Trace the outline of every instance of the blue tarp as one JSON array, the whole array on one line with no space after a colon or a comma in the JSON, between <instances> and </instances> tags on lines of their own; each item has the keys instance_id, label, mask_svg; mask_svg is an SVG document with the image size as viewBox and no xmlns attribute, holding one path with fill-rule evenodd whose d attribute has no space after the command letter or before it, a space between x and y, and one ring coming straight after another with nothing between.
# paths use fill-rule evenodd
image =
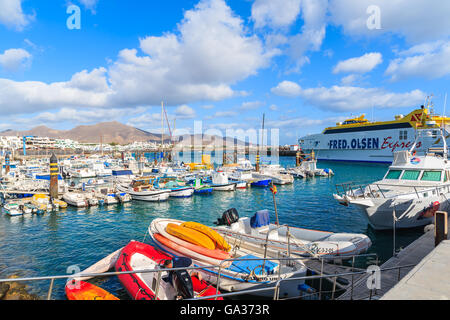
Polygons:
<instances>
[{"instance_id":1,"label":"blue tarp","mask_svg":"<svg viewBox=\"0 0 450 320\"><path fill-rule=\"evenodd\" d=\"M112 173L113 176L130 175L134 175L133 174L131 170L113 170Z\"/></svg>"},{"instance_id":2,"label":"blue tarp","mask_svg":"<svg viewBox=\"0 0 450 320\"><path fill-rule=\"evenodd\" d=\"M255 213L255 214L250 220L250 224L252 228L256 228L261 227L268 225L269 225L270 221L269 214L269 212L266 208L265 210L261 210Z\"/></svg>"},{"instance_id":3,"label":"blue tarp","mask_svg":"<svg viewBox=\"0 0 450 320\"><path fill-rule=\"evenodd\" d=\"M37 180L48 180L49 182L50 178L50 175L36 175L35 178ZM58 175L58 180L63 180L62 176L60 175Z\"/></svg>"},{"instance_id":4,"label":"blue tarp","mask_svg":"<svg viewBox=\"0 0 450 320\"><path fill-rule=\"evenodd\" d=\"M250 273L253 269L256 274L261 274L263 262L265 261L261 260L240 260L243 259L258 259L258 257L251 255L247 255L240 257L234 261L228 269L235 272L246 273ZM266 260L264 267L266 274L272 274L277 265L277 264L271 261Z\"/></svg>"}]
</instances>

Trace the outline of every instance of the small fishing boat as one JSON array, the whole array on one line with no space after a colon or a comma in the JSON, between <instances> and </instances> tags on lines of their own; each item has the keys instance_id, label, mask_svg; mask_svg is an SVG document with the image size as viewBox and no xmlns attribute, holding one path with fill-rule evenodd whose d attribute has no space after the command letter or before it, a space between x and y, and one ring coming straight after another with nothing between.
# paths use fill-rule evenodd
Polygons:
<instances>
[{"instance_id":1,"label":"small fishing boat","mask_svg":"<svg viewBox=\"0 0 450 320\"><path fill-rule=\"evenodd\" d=\"M19 204L15 203L5 203L3 206L4 213L10 216L18 216L23 215L23 212L20 207Z\"/></svg>"},{"instance_id":2,"label":"small fishing boat","mask_svg":"<svg viewBox=\"0 0 450 320\"><path fill-rule=\"evenodd\" d=\"M248 184L247 183L246 181L245 181L230 179L230 181L236 183L236 189L247 189Z\"/></svg>"},{"instance_id":3,"label":"small fishing boat","mask_svg":"<svg viewBox=\"0 0 450 320\"><path fill-rule=\"evenodd\" d=\"M270 179L256 179L258 180L253 180L251 183L251 187L267 187L271 185L272 180Z\"/></svg>"},{"instance_id":4,"label":"small fishing boat","mask_svg":"<svg viewBox=\"0 0 450 320\"><path fill-rule=\"evenodd\" d=\"M273 184L282 185L288 184L292 184L294 180L294 178L288 173L283 173L283 169L278 165L265 165L263 166L262 166L259 172L253 172L252 175L253 178L258 180L265 179L271 179Z\"/></svg>"},{"instance_id":5,"label":"small fishing boat","mask_svg":"<svg viewBox=\"0 0 450 320\"><path fill-rule=\"evenodd\" d=\"M234 191L236 188L236 183L234 182L230 182L226 173L224 172L214 172L212 175L212 182L211 187L212 187L214 191Z\"/></svg>"},{"instance_id":6,"label":"small fishing boat","mask_svg":"<svg viewBox=\"0 0 450 320\"><path fill-rule=\"evenodd\" d=\"M194 188L189 186L184 186L180 185L177 181L173 180L171 180L164 183L159 184L162 188L171 190L170 191L170 197L179 198L191 197L194 193Z\"/></svg>"},{"instance_id":7,"label":"small fishing boat","mask_svg":"<svg viewBox=\"0 0 450 320\"><path fill-rule=\"evenodd\" d=\"M266 247L274 250L283 251L288 251L293 255L308 257L334 258L338 257L343 259L352 257L352 256L365 253L370 247L372 243L369 237L363 234L341 233L334 233L300 228L284 225L280 226L270 223L269 210L263 210L256 212L252 218L244 217L240 218L235 208L225 211L216 223L218 226L214 229L230 242L234 242L253 250L260 252L264 251Z\"/></svg>"},{"instance_id":8,"label":"small fishing boat","mask_svg":"<svg viewBox=\"0 0 450 320\"><path fill-rule=\"evenodd\" d=\"M171 190L167 189L156 189L151 185L143 185L134 187L126 186L120 184L116 187L119 192L123 192L127 193L131 196L133 200L149 201L152 202L165 201L170 197Z\"/></svg>"},{"instance_id":9,"label":"small fishing boat","mask_svg":"<svg viewBox=\"0 0 450 320\"><path fill-rule=\"evenodd\" d=\"M286 173L288 173L292 175L295 178L303 179L307 177L307 176L304 170L303 171L300 167L296 167L294 168L290 168L286 169Z\"/></svg>"},{"instance_id":10,"label":"small fishing boat","mask_svg":"<svg viewBox=\"0 0 450 320\"><path fill-rule=\"evenodd\" d=\"M307 269L301 260L276 260L277 257L287 257L281 252L276 252L272 250L266 250L265 255L237 246L231 244L229 252L231 260L225 260L221 257L212 257L199 251L184 245L178 241L164 241L165 237L168 233L167 226L170 224L184 225L191 222L184 222L179 220L159 218L153 220L149 227L149 233L152 237L155 243L163 250L171 255L188 257L192 259L194 265L201 268L199 271L204 279L211 283L218 283L220 289L228 292L273 287L279 279L284 279L295 278L295 280L284 281L280 287L280 296L285 297L298 297L301 291L305 288L303 279L296 279L306 276ZM273 297L273 291L259 291L252 294L256 296ZM202 229L197 229L198 232L203 229L203 233L208 236L214 241L207 230L212 228L203 225ZM218 266L221 265L220 276L220 281L218 268L204 268L208 266ZM193 237L185 234L183 242ZM202 246L200 241L197 246Z\"/></svg>"},{"instance_id":11,"label":"small fishing boat","mask_svg":"<svg viewBox=\"0 0 450 320\"><path fill-rule=\"evenodd\" d=\"M83 208L81 207L88 207L89 205L89 203L86 198L82 193L72 192L66 192L62 197L65 202L72 206Z\"/></svg>"},{"instance_id":12,"label":"small fishing boat","mask_svg":"<svg viewBox=\"0 0 450 320\"><path fill-rule=\"evenodd\" d=\"M193 180L194 193L197 194L210 194L213 192L213 188L211 186L204 184L203 183L202 179L196 178L197 179Z\"/></svg>"},{"instance_id":13,"label":"small fishing boat","mask_svg":"<svg viewBox=\"0 0 450 320\"><path fill-rule=\"evenodd\" d=\"M130 202L132 199L131 195L127 194L129 193L122 192L119 192L115 193L115 195L116 199L121 203L123 203Z\"/></svg>"},{"instance_id":14,"label":"small fishing boat","mask_svg":"<svg viewBox=\"0 0 450 320\"><path fill-rule=\"evenodd\" d=\"M117 297L105 290L93 284L83 281L74 281L70 282L67 282L65 288L66 295L69 300L119 300Z\"/></svg>"},{"instance_id":15,"label":"small fishing boat","mask_svg":"<svg viewBox=\"0 0 450 320\"><path fill-rule=\"evenodd\" d=\"M119 280L127 291L130 296L135 300L175 300L179 295L184 299L188 298L203 297L216 294L216 289L207 282L203 280L199 280L197 276L192 276L185 270L171 271L162 267L162 263L167 260L172 260L173 256L163 252L147 244L135 241L131 241L125 248L123 248L115 265L115 270L118 272L138 270L162 269L159 275L155 272L120 274L118 276ZM193 261L191 261L184 267L189 267Z\"/></svg>"}]
</instances>

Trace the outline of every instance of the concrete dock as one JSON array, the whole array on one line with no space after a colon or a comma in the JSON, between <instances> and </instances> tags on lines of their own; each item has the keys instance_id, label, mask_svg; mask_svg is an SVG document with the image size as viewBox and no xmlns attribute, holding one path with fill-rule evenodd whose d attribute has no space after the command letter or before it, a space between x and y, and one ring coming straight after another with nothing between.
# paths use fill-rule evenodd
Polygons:
<instances>
[{"instance_id":1,"label":"concrete dock","mask_svg":"<svg viewBox=\"0 0 450 320\"><path fill-rule=\"evenodd\" d=\"M396 285L383 296L381 300L450 300L450 241L446 240L442 242L433 250Z\"/></svg>"},{"instance_id":2,"label":"concrete dock","mask_svg":"<svg viewBox=\"0 0 450 320\"><path fill-rule=\"evenodd\" d=\"M430 230L423 235L380 266L380 270L389 269L388 271L380 271L380 284L379 288L370 290L367 283L372 274L368 274L356 281L352 286L347 288L346 292L339 296L337 300L367 300L371 299L378 300L398 284L406 276L410 274L414 268L419 266L422 261L435 249L435 243L434 230ZM441 278L441 275L438 274L434 276ZM449 254L448 263L450 260L450 250Z\"/></svg>"}]
</instances>

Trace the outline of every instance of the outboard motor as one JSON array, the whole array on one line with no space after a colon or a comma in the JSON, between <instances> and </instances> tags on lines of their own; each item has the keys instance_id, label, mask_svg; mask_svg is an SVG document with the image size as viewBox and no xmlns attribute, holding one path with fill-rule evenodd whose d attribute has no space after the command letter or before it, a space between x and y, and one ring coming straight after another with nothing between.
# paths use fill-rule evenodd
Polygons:
<instances>
[{"instance_id":1,"label":"outboard motor","mask_svg":"<svg viewBox=\"0 0 450 320\"><path fill-rule=\"evenodd\" d=\"M184 299L189 299L194 297L194 293L192 280L190 275L189 274L186 270L179 270L175 271L170 271L173 272L173 285L176 291L178 296L180 296Z\"/></svg>"},{"instance_id":2,"label":"outboard motor","mask_svg":"<svg viewBox=\"0 0 450 320\"><path fill-rule=\"evenodd\" d=\"M234 208L230 208L232 209L229 209L223 213L221 218L218 218L217 222L214 223L217 225L224 225L231 226L231 224L238 221L239 220L239 216L237 210Z\"/></svg>"}]
</instances>

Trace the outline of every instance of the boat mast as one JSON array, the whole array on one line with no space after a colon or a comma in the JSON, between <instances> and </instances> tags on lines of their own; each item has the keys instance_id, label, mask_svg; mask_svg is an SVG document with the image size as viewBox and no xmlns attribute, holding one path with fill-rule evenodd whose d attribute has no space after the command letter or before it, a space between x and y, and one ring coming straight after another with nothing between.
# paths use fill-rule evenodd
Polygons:
<instances>
[{"instance_id":1,"label":"boat mast","mask_svg":"<svg viewBox=\"0 0 450 320\"><path fill-rule=\"evenodd\" d=\"M162 129L161 134L161 150L162 154L164 152L163 145L164 128L164 104L162 100L161 105L161 125ZM161 162L163 162L163 158L165 157L162 157Z\"/></svg>"}]
</instances>

